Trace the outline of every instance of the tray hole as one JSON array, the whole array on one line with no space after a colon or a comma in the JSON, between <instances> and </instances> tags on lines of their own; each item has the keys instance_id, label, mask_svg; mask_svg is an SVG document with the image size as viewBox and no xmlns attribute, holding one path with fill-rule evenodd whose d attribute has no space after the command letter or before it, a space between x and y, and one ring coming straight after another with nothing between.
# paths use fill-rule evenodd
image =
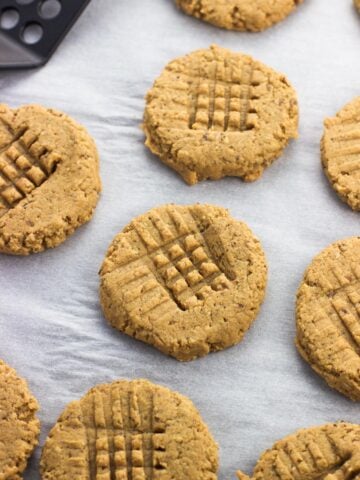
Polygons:
<instances>
[{"instance_id":1,"label":"tray hole","mask_svg":"<svg viewBox=\"0 0 360 480\"><path fill-rule=\"evenodd\" d=\"M25 27L22 33L22 40L27 44L31 45L35 44L39 42L43 36L43 29L41 25L37 23L33 22L32 23L28 23Z\"/></svg>"},{"instance_id":2,"label":"tray hole","mask_svg":"<svg viewBox=\"0 0 360 480\"><path fill-rule=\"evenodd\" d=\"M44 0L41 4L39 10L40 16L45 19L48 20L52 19L58 16L61 11L62 7L60 1L58 0Z\"/></svg>"},{"instance_id":3,"label":"tray hole","mask_svg":"<svg viewBox=\"0 0 360 480\"><path fill-rule=\"evenodd\" d=\"M4 10L1 14L0 21L0 25L2 29L9 30L14 28L19 22L20 17L19 13L16 9L12 8L9 8Z\"/></svg>"}]
</instances>

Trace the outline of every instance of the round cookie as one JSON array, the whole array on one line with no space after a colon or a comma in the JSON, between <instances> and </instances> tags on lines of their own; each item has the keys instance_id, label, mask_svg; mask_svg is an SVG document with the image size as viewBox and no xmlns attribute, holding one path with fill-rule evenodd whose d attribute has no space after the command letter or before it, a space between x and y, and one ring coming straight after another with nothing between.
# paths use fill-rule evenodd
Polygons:
<instances>
[{"instance_id":1,"label":"round cookie","mask_svg":"<svg viewBox=\"0 0 360 480\"><path fill-rule=\"evenodd\" d=\"M40 430L40 423L36 416L36 413L39 407L37 402L29 390L26 382L17 375L16 371L0 360L0 472L0 478L3 480L21 480L21 474L25 469L29 458L38 442L38 438Z\"/></svg>"},{"instance_id":2,"label":"round cookie","mask_svg":"<svg viewBox=\"0 0 360 480\"><path fill-rule=\"evenodd\" d=\"M296 93L284 76L248 56L212 45L209 49L200 50L175 60L168 64L147 95L143 126L146 137L146 144L162 161L180 174L189 185L205 179L218 179L225 176L238 176L247 181L253 181L261 176L265 168L280 156L291 138L297 138L298 108Z\"/></svg>"},{"instance_id":3,"label":"round cookie","mask_svg":"<svg viewBox=\"0 0 360 480\"><path fill-rule=\"evenodd\" d=\"M302 283L298 291L296 312L297 322L297 330L296 345L303 358L310 364L313 369L325 379L330 386L356 401L360 401L360 247L360 237L351 237L332 244L318 255L307 269Z\"/></svg>"},{"instance_id":4,"label":"round cookie","mask_svg":"<svg viewBox=\"0 0 360 480\"><path fill-rule=\"evenodd\" d=\"M119 480L165 480L169 479L184 480L216 480L218 464L218 448L205 424L191 401L177 393L144 380L120 381L94 387L83 398L68 405L51 431L43 449L41 464L42 480L114 479Z\"/></svg>"},{"instance_id":5,"label":"round cookie","mask_svg":"<svg viewBox=\"0 0 360 480\"><path fill-rule=\"evenodd\" d=\"M233 219L225 209L208 205L179 206L167 205L152 210L132 221L113 241L108 251L100 272L101 278L100 297L105 316L112 326L135 338L152 345L167 354L184 361L203 356L212 351L220 350L240 342L256 316L264 297L267 273L266 261L260 243L245 224Z\"/></svg>"},{"instance_id":6,"label":"round cookie","mask_svg":"<svg viewBox=\"0 0 360 480\"><path fill-rule=\"evenodd\" d=\"M325 130L321 147L323 168L331 184L342 200L346 202L353 210L360 211L360 97L357 97L343 108L336 116L325 120Z\"/></svg>"},{"instance_id":7,"label":"round cookie","mask_svg":"<svg viewBox=\"0 0 360 480\"><path fill-rule=\"evenodd\" d=\"M320 478L337 479L355 478L358 474L360 469L360 425L345 423L337 423L303 429L275 443L272 448L264 452L256 464L252 478L254 480L316 480ZM250 480L247 475L239 471L238 476L239 480Z\"/></svg>"},{"instance_id":8,"label":"round cookie","mask_svg":"<svg viewBox=\"0 0 360 480\"><path fill-rule=\"evenodd\" d=\"M0 252L11 254L25 255L56 246L64 241L78 227L90 219L97 202L101 187L98 169L98 155L94 142L84 129L63 113L35 105L26 106L13 110L4 105L0 105Z\"/></svg>"},{"instance_id":9,"label":"round cookie","mask_svg":"<svg viewBox=\"0 0 360 480\"><path fill-rule=\"evenodd\" d=\"M267 0L176 0L178 6L186 13L209 23L229 30L248 31L258 32L266 29L286 18L303 0L274 0L270 2Z\"/></svg>"}]
</instances>

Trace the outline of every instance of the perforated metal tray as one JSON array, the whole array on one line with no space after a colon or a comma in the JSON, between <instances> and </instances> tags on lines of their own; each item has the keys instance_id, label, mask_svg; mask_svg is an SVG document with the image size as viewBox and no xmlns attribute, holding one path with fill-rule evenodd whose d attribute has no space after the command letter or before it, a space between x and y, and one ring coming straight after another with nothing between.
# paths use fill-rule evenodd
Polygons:
<instances>
[{"instance_id":1,"label":"perforated metal tray","mask_svg":"<svg viewBox=\"0 0 360 480\"><path fill-rule=\"evenodd\" d=\"M46 63L87 5L91 0L0 0L0 69L37 67Z\"/></svg>"}]
</instances>

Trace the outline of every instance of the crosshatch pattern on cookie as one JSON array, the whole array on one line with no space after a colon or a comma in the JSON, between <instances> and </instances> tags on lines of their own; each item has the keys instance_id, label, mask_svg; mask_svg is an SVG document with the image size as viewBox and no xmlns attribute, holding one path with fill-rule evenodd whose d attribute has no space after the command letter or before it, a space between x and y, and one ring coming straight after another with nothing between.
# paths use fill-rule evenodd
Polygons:
<instances>
[{"instance_id":1,"label":"crosshatch pattern on cookie","mask_svg":"<svg viewBox=\"0 0 360 480\"><path fill-rule=\"evenodd\" d=\"M188 399L167 389L144 380L118 381L109 384L96 386L78 401L71 402L61 415L47 438L42 452L41 465L42 478L52 480L63 478L67 480L166 480L198 478L204 480L215 480L218 463L217 446L194 406Z\"/></svg>"},{"instance_id":2,"label":"crosshatch pattern on cookie","mask_svg":"<svg viewBox=\"0 0 360 480\"><path fill-rule=\"evenodd\" d=\"M330 476L339 480L344 480L357 477L360 472L359 456L355 454L359 447L359 431L356 431L356 426L338 424L304 430L274 445L260 460L256 468L253 479L284 480L292 479L297 480L308 478L324 479ZM239 472L238 477L242 480L249 480L247 476ZM265 461L267 465L264 469Z\"/></svg>"},{"instance_id":3,"label":"crosshatch pattern on cookie","mask_svg":"<svg viewBox=\"0 0 360 480\"><path fill-rule=\"evenodd\" d=\"M330 128L329 129L328 134L333 143L332 149L329 149L328 155L331 162L331 168L335 168L340 171L341 174L346 175L351 175L356 171L360 172L360 122L355 123L351 122L352 123L337 124Z\"/></svg>"},{"instance_id":4,"label":"crosshatch pattern on cookie","mask_svg":"<svg viewBox=\"0 0 360 480\"><path fill-rule=\"evenodd\" d=\"M171 315L176 308L184 311L203 304L204 300L211 294L231 288L232 280L226 273L224 268L213 258L204 236L195 220L190 214L185 217L173 209L169 214L172 220L170 225L156 214L151 214L147 226L142 222L133 222L134 228L147 253L143 256L117 268L118 271L123 271L118 284L122 291L127 311L131 314L167 314ZM138 301L141 296L142 302Z\"/></svg>"},{"instance_id":5,"label":"crosshatch pattern on cookie","mask_svg":"<svg viewBox=\"0 0 360 480\"><path fill-rule=\"evenodd\" d=\"M297 294L296 318L297 328L296 343L298 350L301 355L319 375L323 376L329 385L355 401L359 401L360 397L359 379L360 351L360 237L350 237L332 244L315 257L306 272Z\"/></svg>"},{"instance_id":6,"label":"crosshatch pattern on cookie","mask_svg":"<svg viewBox=\"0 0 360 480\"><path fill-rule=\"evenodd\" d=\"M124 391L115 384L105 391L94 391L81 401L81 422L86 432L87 454L86 462L89 473L89 480L167 480L165 438L166 426L154 413L154 405L155 397L153 392L146 392L142 391L141 395L146 397L145 401L139 402L136 390ZM81 471L84 466L84 455L82 443L70 442L67 448L74 467L73 475L76 473L76 466Z\"/></svg>"},{"instance_id":7,"label":"crosshatch pattern on cookie","mask_svg":"<svg viewBox=\"0 0 360 480\"><path fill-rule=\"evenodd\" d=\"M305 475L318 470L322 471L330 467L334 469L334 473L343 474L337 478L345 480L345 476L342 470L348 459L343 457L339 451L338 447L332 437L327 432L321 432L318 439L310 434L304 439L298 438L291 441L287 441L279 451L276 457L274 468L278 478L282 480L293 478L295 472L297 478L301 478ZM323 478L329 473L327 472L319 478Z\"/></svg>"},{"instance_id":8,"label":"crosshatch pattern on cookie","mask_svg":"<svg viewBox=\"0 0 360 480\"><path fill-rule=\"evenodd\" d=\"M174 113L176 117L175 121L185 129L205 131L213 130L223 132L244 132L252 130L257 127L259 121L256 101L268 91L269 77L257 67L255 62L246 57L240 61L229 57L221 61L215 60L204 65L195 61L189 63L189 74L185 74L172 64L168 66L168 73L173 77L173 81L168 86L177 94L176 107L183 106L182 115L178 110Z\"/></svg>"},{"instance_id":9,"label":"crosshatch pattern on cookie","mask_svg":"<svg viewBox=\"0 0 360 480\"><path fill-rule=\"evenodd\" d=\"M360 356L360 264L348 262L342 262L340 268L340 264L334 262L331 268L319 278L319 285L325 293L319 297L320 314L316 318L318 323L322 323L324 319L329 322L337 331L340 334L336 343L333 348L345 361L347 353L343 348L343 340Z\"/></svg>"},{"instance_id":10,"label":"crosshatch pattern on cookie","mask_svg":"<svg viewBox=\"0 0 360 480\"><path fill-rule=\"evenodd\" d=\"M55 171L57 166L60 161L60 156L54 152L48 151L44 146L40 145L38 137L32 133L29 128L23 128L17 132L13 131L10 125L0 118L0 128L5 128L12 138L10 142L0 150L0 217L6 213L37 188L41 186Z\"/></svg>"}]
</instances>

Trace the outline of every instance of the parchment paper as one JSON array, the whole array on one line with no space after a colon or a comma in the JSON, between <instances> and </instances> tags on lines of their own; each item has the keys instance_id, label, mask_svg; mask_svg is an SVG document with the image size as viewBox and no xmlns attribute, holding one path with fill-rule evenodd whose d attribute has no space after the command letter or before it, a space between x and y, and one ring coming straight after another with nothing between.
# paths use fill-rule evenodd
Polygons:
<instances>
[{"instance_id":1,"label":"parchment paper","mask_svg":"<svg viewBox=\"0 0 360 480\"><path fill-rule=\"evenodd\" d=\"M48 65L36 71L0 73L0 101L14 106L34 102L61 109L85 125L96 140L101 156L102 195L94 219L58 248L26 258L0 256L0 356L26 378L41 405L42 446L49 430L67 403L78 398L95 384L122 378L144 377L179 391L193 399L220 446L220 480L234 478L234 471L240 467L250 474L261 452L275 441L301 427L341 420L360 422L360 407L329 388L299 357L294 346L294 298L305 268L316 253L335 240L359 233L359 217L340 201L329 186L320 166L319 149L323 119L334 114L347 102L360 93L360 20L350 0L309 0L284 22L262 34L238 33L223 31L186 16L176 9L173 0L93 0ZM114 331L104 321L98 302L98 270L106 250L114 235L135 216L166 202L188 203L207 202L228 207L235 218L245 220L262 241L269 263L269 279L266 300L259 316L243 342L238 346L191 363L182 364L163 355L153 348ZM190 187L145 149L140 125L144 106L143 96L167 62L174 58L212 43L248 53L286 74L298 91L301 110L300 137L258 182L247 184L233 178ZM25 476L27 480L38 479L39 447Z\"/></svg>"}]
</instances>

